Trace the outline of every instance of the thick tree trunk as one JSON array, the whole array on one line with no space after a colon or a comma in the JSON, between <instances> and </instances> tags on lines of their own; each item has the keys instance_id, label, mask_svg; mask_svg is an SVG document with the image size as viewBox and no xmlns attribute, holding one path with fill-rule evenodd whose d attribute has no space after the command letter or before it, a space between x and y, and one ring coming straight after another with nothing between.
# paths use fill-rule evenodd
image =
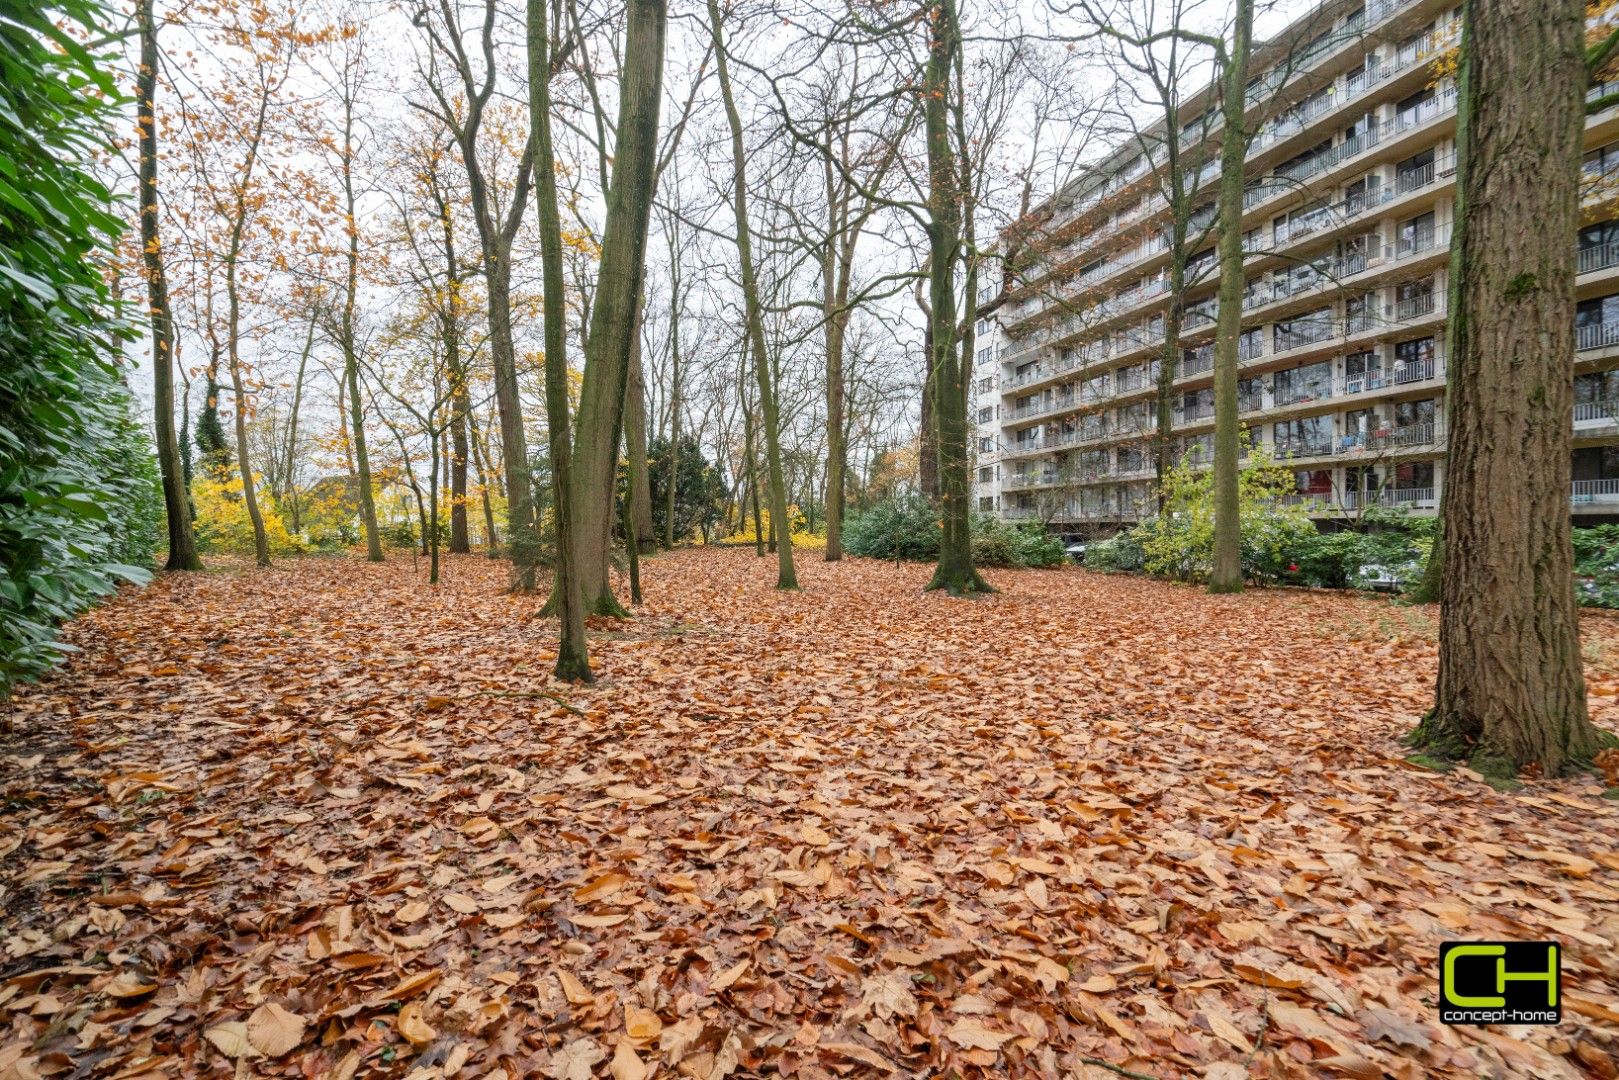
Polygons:
<instances>
[{"instance_id":1,"label":"thick tree trunk","mask_svg":"<svg viewBox=\"0 0 1619 1080\"><path fill-rule=\"evenodd\" d=\"M168 540L167 571L193 571L202 569L193 534L184 468L174 422L174 326L159 230L158 154L155 109L158 55L154 0L140 0L138 11L141 48L141 66L137 76L137 121L139 141L140 224L153 345L154 411L154 435L163 488Z\"/></svg>"},{"instance_id":2,"label":"thick tree trunk","mask_svg":"<svg viewBox=\"0 0 1619 1080\"><path fill-rule=\"evenodd\" d=\"M1415 741L1495 774L1535 765L1551 776L1592 757L1601 744L1587 713L1573 584L1569 505L1575 257L1568 239L1577 229L1585 76L1582 7L1573 0L1465 0L1460 64L1459 220L1454 243L1459 284L1450 317L1449 450L1445 488L1439 673L1435 708L1417 731Z\"/></svg>"},{"instance_id":3,"label":"thick tree trunk","mask_svg":"<svg viewBox=\"0 0 1619 1080\"><path fill-rule=\"evenodd\" d=\"M766 349L762 309L752 249L752 240L748 214L746 158L741 121L734 99L717 0L708 0L719 82L729 126L733 166L733 189L736 238L744 300L747 337L760 396L771 503L771 528L778 560L778 590L797 589L779 434L779 414L770 362Z\"/></svg>"},{"instance_id":4,"label":"thick tree trunk","mask_svg":"<svg viewBox=\"0 0 1619 1080\"><path fill-rule=\"evenodd\" d=\"M924 352L923 385L920 406L919 427L918 481L920 493L931 502L938 502L940 497L937 417L935 413L934 390L935 342L933 317L928 313L924 333Z\"/></svg>"},{"instance_id":5,"label":"thick tree trunk","mask_svg":"<svg viewBox=\"0 0 1619 1080\"><path fill-rule=\"evenodd\" d=\"M962 39L954 0L934 0L928 11L929 55L923 83L925 131L928 169L929 306L931 310L931 359L926 400L931 400L937 435L938 488L942 521L941 555L927 590L942 589L953 595L992 592L972 562L967 407L964 368L956 326L955 270L961 254L962 188L957 156L951 142L948 108L953 95L949 84Z\"/></svg>"},{"instance_id":6,"label":"thick tree trunk","mask_svg":"<svg viewBox=\"0 0 1619 1080\"><path fill-rule=\"evenodd\" d=\"M1243 278L1242 222L1244 186L1244 161L1247 149L1245 112L1254 0L1237 0L1233 36L1225 67L1221 167L1217 204L1219 230L1218 251L1220 277L1214 363L1214 401L1216 425L1214 444L1213 493L1215 523L1214 549L1208 588L1215 593L1239 592L1243 587L1241 520L1239 507L1238 374Z\"/></svg>"},{"instance_id":7,"label":"thick tree trunk","mask_svg":"<svg viewBox=\"0 0 1619 1080\"><path fill-rule=\"evenodd\" d=\"M591 314L575 450L574 521L578 530L578 568L587 612L623 616L629 614L613 594L609 570L617 462L637 309L643 283L646 238L653 198L667 13L665 0L629 0L614 161L594 304Z\"/></svg>"}]
</instances>

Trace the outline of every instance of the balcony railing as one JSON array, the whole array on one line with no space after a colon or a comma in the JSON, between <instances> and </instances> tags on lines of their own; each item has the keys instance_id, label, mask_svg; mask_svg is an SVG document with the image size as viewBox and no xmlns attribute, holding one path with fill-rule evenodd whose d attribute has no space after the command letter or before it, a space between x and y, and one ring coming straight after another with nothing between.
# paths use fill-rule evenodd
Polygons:
<instances>
[{"instance_id":1,"label":"balcony railing","mask_svg":"<svg viewBox=\"0 0 1619 1080\"><path fill-rule=\"evenodd\" d=\"M1332 455L1333 449L1330 439L1285 439L1273 443L1273 455L1278 460Z\"/></svg>"},{"instance_id":2,"label":"balcony railing","mask_svg":"<svg viewBox=\"0 0 1619 1080\"><path fill-rule=\"evenodd\" d=\"M1399 321L1411 320L1434 313L1436 309L1436 298L1433 292L1429 294L1411 297L1396 302L1393 308L1393 317Z\"/></svg>"},{"instance_id":3,"label":"balcony railing","mask_svg":"<svg viewBox=\"0 0 1619 1080\"><path fill-rule=\"evenodd\" d=\"M1597 422L1608 423L1619 421L1619 400L1599 400L1587 402L1577 402L1573 408L1573 419L1576 424Z\"/></svg>"},{"instance_id":4,"label":"balcony railing","mask_svg":"<svg viewBox=\"0 0 1619 1080\"><path fill-rule=\"evenodd\" d=\"M1582 248L1578 252L1578 273L1584 274L1619 266L1619 242L1611 242Z\"/></svg>"},{"instance_id":5,"label":"balcony railing","mask_svg":"<svg viewBox=\"0 0 1619 1080\"><path fill-rule=\"evenodd\" d=\"M1599 322L1576 326L1576 347L1578 351L1585 351L1606 348L1619 344L1619 322Z\"/></svg>"},{"instance_id":6,"label":"balcony railing","mask_svg":"<svg viewBox=\"0 0 1619 1080\"><path fill-rule=\"evenodd\" d=\"M1597 502L1619 502L1619 479L1599 479L1596 480L1573 481L1571 487L1571 500L1574 504Z\"/></svg>"},{"instance_id":7,"label":"balcony railing","mask_svg":"<svg viewBox=\"0 0 1619 1080\"><path fill-rule=\"evenodd\" d=\"M1436 493L1434 487L1410 487L1406 488L1387 488L1370 492L1345 491L1340 495L1339 505L1347 511L1366 506L1401 506L1415 508L1430 508L1435 505Z\"/></svg>"}]
</instances>

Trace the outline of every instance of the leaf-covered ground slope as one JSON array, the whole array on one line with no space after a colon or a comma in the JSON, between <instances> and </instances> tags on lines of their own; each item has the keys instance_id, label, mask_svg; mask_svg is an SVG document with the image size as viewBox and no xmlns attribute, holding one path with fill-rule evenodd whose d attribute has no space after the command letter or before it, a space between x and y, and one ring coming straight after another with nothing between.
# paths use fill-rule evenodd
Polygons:
<instances>
[{"instance_id":1,"label":"leaf-covered ground slope","mask_svg":"<svg viewBox=\"0 0 1619 1080\"><path fill-rule=\"evenodd\" d=\"M82 655L14 703L3 771L0 1069L7 1076L755 1077L1114 1076L1099 1063L1150 1076L1613 1076L1619 1035L1619 807L1592 777L1498 792L1466 774L1436 775L1405 764L1396 740L1427 704L1434 664L1430 615L1377 600L1279 591L1232 597L1078 571L988 574L1002 593L976 603L920 594L929 567L803 559L800 594L775 593L773 564L743 552L694 551L647 563L648 606L633 620L594 627L595 688L550 684L553 624L532 618L539 601L502 594L504 566L476 556L451 560L440 589L423 586L410 561L315 560L166 580L90 614L69 631ZM1435 1020L1437 947L1451 938L1561 940L1568 1020L1558 1029L1444 1029ZM1616 726L1608 621L1587 628L1595 712Z\"/></svg>"}]
</instances>

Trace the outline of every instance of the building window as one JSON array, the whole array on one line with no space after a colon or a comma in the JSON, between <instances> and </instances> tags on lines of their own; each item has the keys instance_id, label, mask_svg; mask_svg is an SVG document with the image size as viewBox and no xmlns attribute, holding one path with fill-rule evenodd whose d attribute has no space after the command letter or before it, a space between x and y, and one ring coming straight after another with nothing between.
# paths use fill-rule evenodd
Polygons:
<instances>
[{"instance_id":1,"label":"building window","mask_svg":"<svg viewBox=\"0 0 1619 1080\"><path fill-rule=\"evenodd\" d=\"M1277 407L1331 397L1332 364L1329 360L1277 372L1274 377L1274 400Z\"/></svg>"},{"instance_id":2,"label":"building window","mask_svg":"<svg viewBox=\"0 0 1619 1080\"><path fill-rule=\"evenodd\" d=\"M1578 349L1602 348L1619 342L1619 294L1579 301L1576 311L1576 345Z\"/></svg>"},{"instance_id":3,"label":"building window","mask_svg":"<svg viewBox=\"0 0 1619 1080\"><path fill-rule=\"evenodd\" d=\"M978 482L981 484L989 484L993 482L993 467L985 466L978 469Z\"/></svg>"},{"instance_id":4,"label":"building window","mask_svg":"<svg viewBox=\"0 0 1619 1080\"><path fill-rule=\"evenodd\" d=\"M1277 455L1282 457L1312 455L1331 452L1332 421L1330 416L1322 415L1274 423L1273 440Z\"/></svg>"},{"instance_id":5,"label":"building window","mask_svg":"<svg viewBox=\"0 0 1619 1080\"><path fill-rule=\"evenodd\" d=\"M1578 233L1578 272L1587 273L1619 265L1619 221L1611 221L1585 227Z\"/></svg>"},{"instance_id":6,"label":"building window","mask_svg":"<svg viewBox=\"0 0 1619 1080\"><path fill-rule=\"evenodd\" d=\"M1394 467L1391 488L1398 491L1432 490L1434 486L1434 464L1431 460L1401 464Z\"/></svg>"},{"instance_id":7,"label":"building window","mask_svg":"<svg viewBox=\"0 0 1619 1080\"><path fill-rule=\"evenodd\" d=\"M1619 169L1619 141L1585 153L1582 167L1585 174L1590 177L1601 176Z\"/></svg>"},{"instance_id":8,"label":"building window","mask_svg":"<svg viewBox=\"0 0 1619 1080\"><path fill-rule=\"evenodd\" d=\"M1431 427L1435 423L1437 416L1437 400L1431 398L1414 401L1404 401L1395 403L1393 411L1394 425L1397 430L1407 430L1425 426Z\"/></svg>"},{"instance_id":9,"label":"building window","mask_svg":"<svg viewBox=\"0 0 1619 1080\"><path fill-rule=\"evenodd\" d=\"M1396 167L1396 191L1403 194L1431 183L1434 178L1435 152L1433 148L1429 148L1399 163Z\"/></svg>"},{"instance_id":10,"label":"building window","mask_svg":"<svg viewBox=\"0 0 1619 1080\"><path fill-rule=\"evenodd\" d=\"M1315 469L1311 470L1295 470L1296 489L1298 493L1308 495L1329 495L1332 490L1331 471L1326 469Z\"/></svg>"},{"instance_id":11,"label":"building window","mask_svg":"<svg viewBox=\"0 0 1619 1080\"><path fill-rule=\"evenodd\" d=\"M1573 480L1577 482L1587 481L1619 479L1619 445L1576 449L1573 453Z\"/></svg>"},{"instance_id":12,"label":"building window","mask_svg":"<svg viewBox=\"0 0 1619 1080\"><path fill-rule=\"evenodd\" d=\"M1436 235L1436 220L1434 212L1430 211L1400 223L1397 232L1397 255L1404 256L1425 250L1433 245Z\"/></svg>"},{"instance_id":13,"label":"building window","mask_svg":"<svg viewBox=\"0 0 1619 1080\"><path fill-rule=\"evenodd\" d=\"M994 451L994 439L985 437L979 439L979 451L982 453L990 453Z\"/></svg>"},{"instance_id":14,"label":"building window","mask_svg":"<svg viewBox=\"0 0 1619 1080\"><path fill-rule=\"evenodd\" d=\"M1619 371L1603 372L1575 375L1574 388L1576 405L1614 402L1619 400Z\"/></svg>"}]
</instances>

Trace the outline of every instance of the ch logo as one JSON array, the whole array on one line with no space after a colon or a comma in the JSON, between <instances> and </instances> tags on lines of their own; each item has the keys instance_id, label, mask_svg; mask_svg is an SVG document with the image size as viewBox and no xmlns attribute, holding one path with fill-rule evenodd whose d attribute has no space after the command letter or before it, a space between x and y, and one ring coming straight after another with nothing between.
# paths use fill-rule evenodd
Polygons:
<instances>
[{"instance_id":1,"label":"ch logo","mask_svg":"<svg viewBox=\"0 0 1619 1080\"><path fill-rule=\"evenodd\" d=\"M1560 1019L1560 948L1551 942L1500 942L1470 943L1452 942L1441 945L1441 1021L1451 1024L1521 1023L1534 1024L1557 1023Z\"/></svg>"}]
</instances>

